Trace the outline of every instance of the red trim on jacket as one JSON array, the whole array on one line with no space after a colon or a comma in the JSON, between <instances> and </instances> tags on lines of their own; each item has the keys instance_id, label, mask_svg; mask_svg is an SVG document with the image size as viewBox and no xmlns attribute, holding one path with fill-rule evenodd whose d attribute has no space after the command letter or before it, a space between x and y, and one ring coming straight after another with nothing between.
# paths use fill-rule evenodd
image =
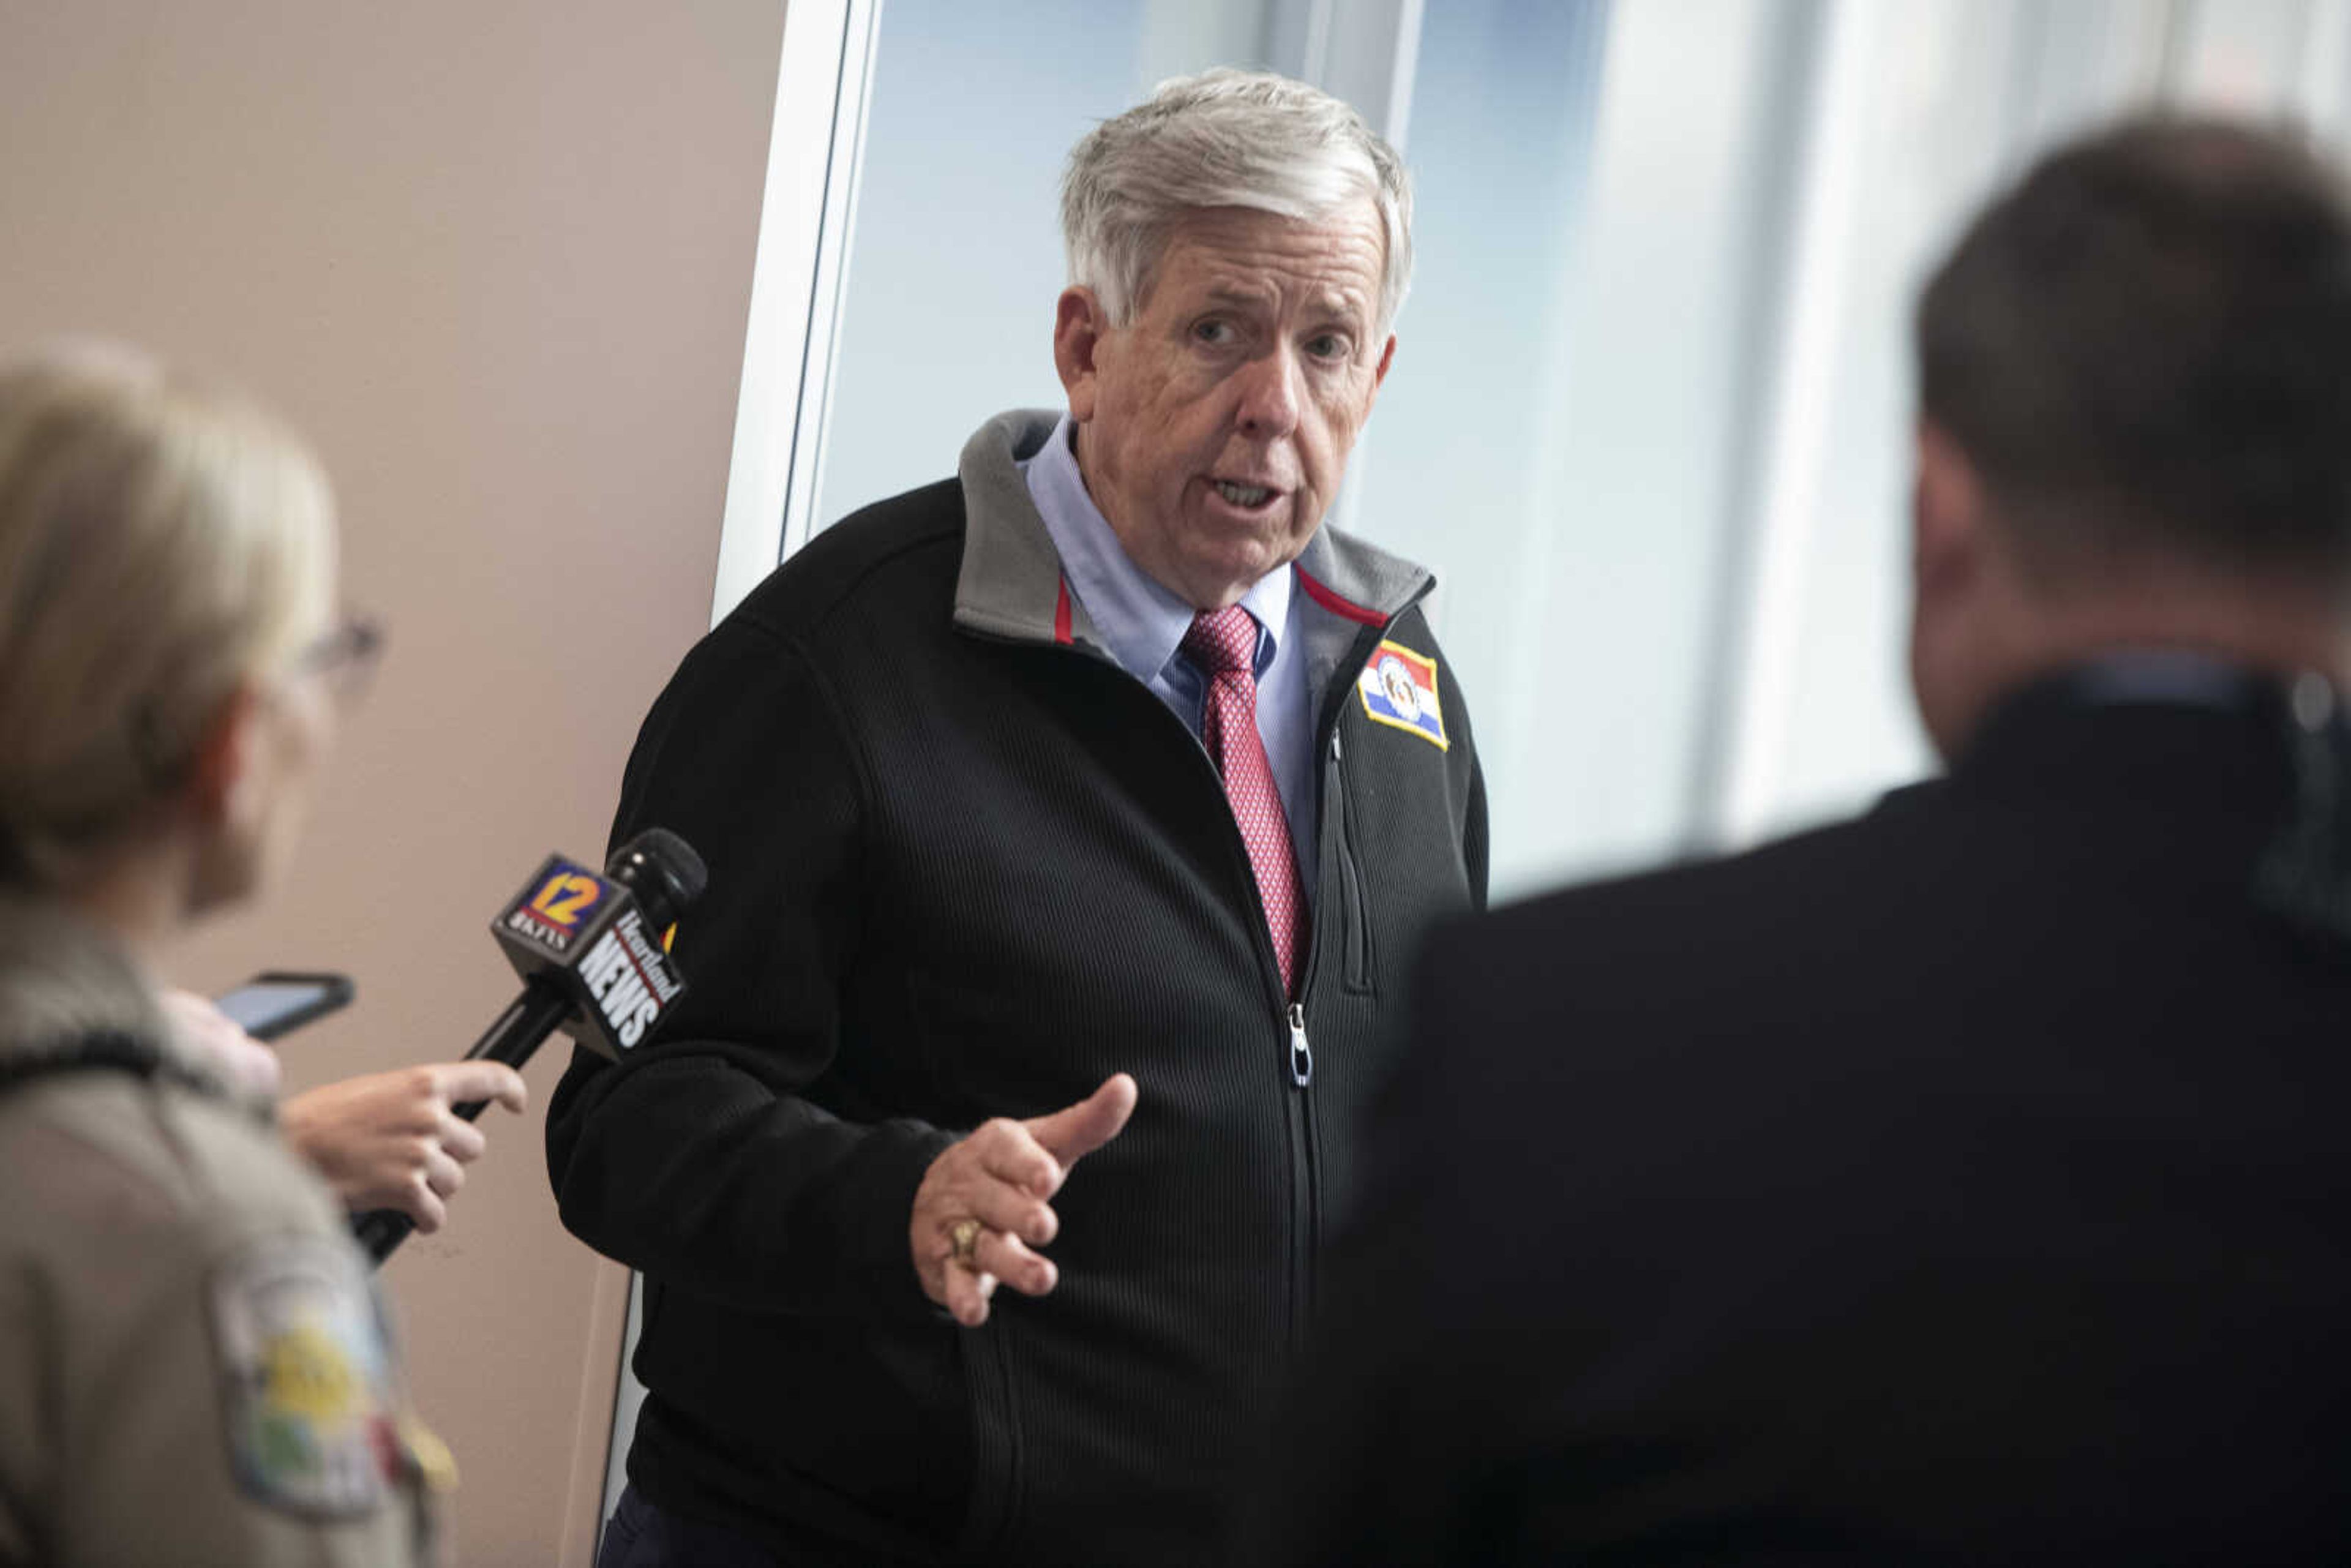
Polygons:
<instances>
[{"instance_id":1,"label":"red trim on jacket","mask_svg":"<svg viewBox=\"0 0 2351 1568\"><path fill-rule=\"evenodd\" d=\"M1299 580L1312 599L1325 610L1364 625L1384 626L1387 618L1378 612L1346 600L1316 580L1300 567L1295 572Z\"/></svg>"},{"instance_id":2,"label":"red trim on jacket","mask_svg":"<svg viewBox=\"0 0 2351 1568\"><path fill-rule=\"evenodd\" d=\"M1065 577L1060 583L1054 620L1054 633L1056 643L1069 646L1073 641L1071 599Z\"/></svg>"}]
</instances>

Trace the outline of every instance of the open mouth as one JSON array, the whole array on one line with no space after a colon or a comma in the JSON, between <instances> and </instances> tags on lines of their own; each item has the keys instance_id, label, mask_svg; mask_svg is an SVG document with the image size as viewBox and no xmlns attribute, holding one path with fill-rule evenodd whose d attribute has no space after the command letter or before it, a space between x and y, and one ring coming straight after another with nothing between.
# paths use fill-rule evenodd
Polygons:
<instances>
[{"instance_id":1,"label":"open mouth","mask_svg":"<svg viewBox=\"0 0 2351 1568\"><path fill-rule=\"evenodd\" d=\"M1211 484L1216 492L1231 505L1243 509L1257 509L1268 504L1279 493L1270 487L1249 485L1222 480L1212 480Z\"/></svg>"}]
</instances>

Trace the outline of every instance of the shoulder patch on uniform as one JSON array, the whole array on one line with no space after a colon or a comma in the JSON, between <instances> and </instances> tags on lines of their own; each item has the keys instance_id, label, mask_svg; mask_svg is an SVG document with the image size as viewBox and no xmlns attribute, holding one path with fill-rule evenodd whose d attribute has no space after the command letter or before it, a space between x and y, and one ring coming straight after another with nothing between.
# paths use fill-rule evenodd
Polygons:
<instances>
[{"instance_id":1,"label":"shoulder patch on uniform","mask_svg":"<svg viewBox=\"0 0 2351 1568\"><path fill-rule=\"evenodd\" d=\"M382 1505L402 1464L390 1349L373 1291L352 1248L334 1239L287 1236L254 1244L217 1269L212 1281L210 1306L233 1469L245 1494L268 1506L309 1518L345 1519L366 1516Z\"/></svg>"},{"instance_id":2,"label":"shoulder patch on uniform","mask_svg":"<svg viewBox=\"0 0 2351 1568\"><path fill-rule=\"evenodd\" d=\"M1357 684L1364 712L1374 722L1416 734L1443 750L1449 745L1442 715L1436 661L1392 641L1382 641L1361 673Z\"/></svg>"}]
</instances>

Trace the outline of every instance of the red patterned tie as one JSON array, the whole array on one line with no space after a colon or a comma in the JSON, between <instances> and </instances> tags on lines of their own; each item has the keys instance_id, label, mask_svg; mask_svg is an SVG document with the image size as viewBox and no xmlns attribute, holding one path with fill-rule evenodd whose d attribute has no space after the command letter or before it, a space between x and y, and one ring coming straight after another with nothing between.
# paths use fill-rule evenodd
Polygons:
<instances>
[{"instance_id":1,"label":"red patterned tie","mask_svg":"<svg viewBox=\"0 0 2351 1568\"><path fill-rule=\"evenodd\" d=\"M1259 627L1247 610L1238 605L1197 614L1182 644L1183 651L1209 679L1202 723L1202 742L1219 770L1250 860L1287 994L1295 997L1309 917L1285 811L1255 719L1257 691L1254 669Z\"/></svg>"}]
</instances>

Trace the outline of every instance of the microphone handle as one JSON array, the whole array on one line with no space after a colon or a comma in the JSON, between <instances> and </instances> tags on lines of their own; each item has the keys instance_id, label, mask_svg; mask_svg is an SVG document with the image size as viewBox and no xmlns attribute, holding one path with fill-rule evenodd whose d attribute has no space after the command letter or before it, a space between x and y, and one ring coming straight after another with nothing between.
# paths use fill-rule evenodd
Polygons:
<instances>
[{"instance_id":1,"label":"microphone handle","mask_svg":"<svg viewBox=\"0 0 2351 1568\"><path fill-rule=\"evenodd\" d=\"M574 1008L571 998L552 986L536 980L528 985L465 1055L465 1060L492 1060L520 1069ZM414 1219L399 1209L372 1210L353 1219L354 1235L363 1251L379 1267L414 1230ZM487 1103L476 1101L455 1104L454 1113L470 1122L479 1117Z\"/></svg>"}]
</instances>

